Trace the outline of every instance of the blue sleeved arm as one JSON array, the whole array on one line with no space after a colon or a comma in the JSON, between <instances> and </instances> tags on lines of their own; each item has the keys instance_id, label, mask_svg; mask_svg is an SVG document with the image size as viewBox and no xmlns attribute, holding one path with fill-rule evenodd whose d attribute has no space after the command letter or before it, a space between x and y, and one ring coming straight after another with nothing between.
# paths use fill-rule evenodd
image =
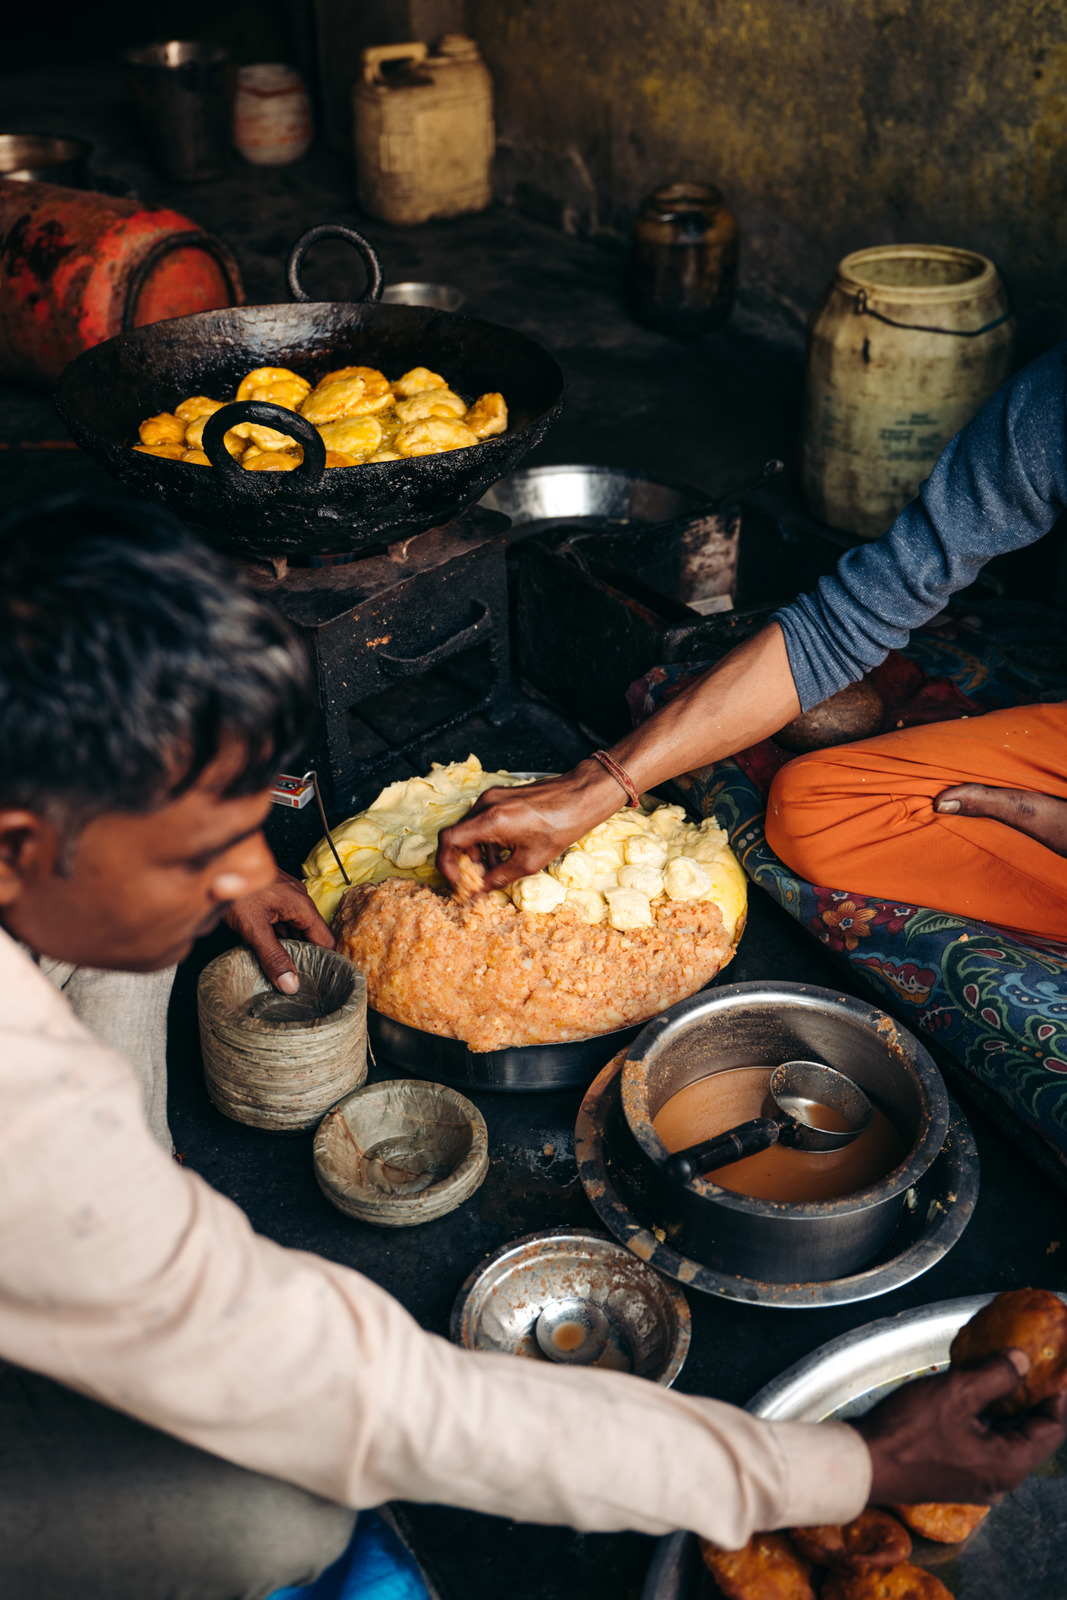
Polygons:
<instances>
[{"instance_id":1,"label":"blue sleeved arm","mask_svg":"<svg viewBox=\"0 0 1067 1600\"><path fill-rule=\"evenodd\" d=\"M835 576L823 576L815 589L775 615L784 630L791 669L803 709L808 710L882 662L890 649L904 645L911 631L938 613L952 594L970 584L982 566L994 556L1030 545L1048 532L1067 504L1067 341L1037 359L995 393L975 417L947 446L917 495L878 541L857 546L842 557Z\"/></svg>"}]
</instances>

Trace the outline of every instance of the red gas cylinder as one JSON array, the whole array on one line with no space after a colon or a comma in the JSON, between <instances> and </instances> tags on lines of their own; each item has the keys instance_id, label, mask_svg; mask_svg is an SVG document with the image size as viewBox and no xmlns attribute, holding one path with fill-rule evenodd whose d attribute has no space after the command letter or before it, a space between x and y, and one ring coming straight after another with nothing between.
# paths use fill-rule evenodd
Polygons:
<instances>
[{"instance_id":1,"label":"red gas cylinder","mask_svg":"<svg viewBox=\"0 0 1067 1600\"><path fill-rule=\"evenodd\" d=\"M0 378L50 388L70 360L87 348L131 328L195 312L244 304L244 292L237 264L226 246L176 211L91 192L44 184L0 181Z\"/></svg>"}]
</instances>

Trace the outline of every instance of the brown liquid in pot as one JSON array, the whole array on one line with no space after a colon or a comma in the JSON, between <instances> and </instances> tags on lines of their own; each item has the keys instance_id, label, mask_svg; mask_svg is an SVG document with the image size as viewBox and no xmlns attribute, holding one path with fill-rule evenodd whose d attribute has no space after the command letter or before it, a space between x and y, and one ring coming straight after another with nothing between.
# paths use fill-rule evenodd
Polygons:
<instances>
[{"instance_id":1,"label":"brown liquid in pot","mask_svg":"<svg viewBox=\"0 0 1067 1600\"><path fill-rule=\"evenodd\" d=\"M832 1200L864 1189L894 1169L905 1157L906 1147L889 1119L876 1106L870 1127L839 1151L808 1152L777 1145L723 1167L707 1176L717 1185L754 1198L791 1202ZM691 1083L666 1102L653 1121L654 1128L670 1151L679 1151L756 1117L773 1115L776 1108L768 1093L772 1066L734 1068ZM811 1124L837 1130L844 1120L828 1108L817 1107L807 1116ZM816 1115L824 1114L827 1120L816 1122Z\"/></svg>"}]
</instances>

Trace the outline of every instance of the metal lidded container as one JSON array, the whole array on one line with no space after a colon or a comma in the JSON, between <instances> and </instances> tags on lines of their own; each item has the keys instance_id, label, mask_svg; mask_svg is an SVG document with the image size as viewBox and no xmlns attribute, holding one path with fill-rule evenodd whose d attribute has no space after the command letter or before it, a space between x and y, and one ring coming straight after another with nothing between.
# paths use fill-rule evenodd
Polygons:
<instances>
[{"instance_id":1,"label":"metal lidded container","mask_svg":"<svg viewBox=\"0 0 1067 1600\"><path fill-rule=\"evenodd\" d=\"M228 170L232 133L233 69L227 52L220 46L197 41L167 40L125 50L121 59L146 140L156 164L166 176L181 181L198 181L221 176Z\"/></svg>"},{"instance_id":2,"label":"metal lidded container","mask_svg":"<svg viewBox=\"0 0 1067 1600\"><path fill-rule=\"evenodd\" d=\"M93 184L87 163L94 147L90 142L79 137L41 133L1 133L0 138L0 179L54 184L74 188L91 188Z\"/></svg>"},{"instance_id":3,"label":"metal lidded container","mask_svg":"<svg viewBox=\"0 0 1067 1600\"><path fill-rule=\"evenodd\" d=\"M835 1200L791 1203L750 1198L698 1177L683 1187L663 1181L660 1208L676 1249L714 1269L774 1283L827 1281L853 1273L871 1261L891 1236L911 1189L940 1153L949 1125L949 1097L931 1057L913 1036L882 1011L848 996L802 984L754 982L708 990L676 1005L647 1025L628 1051L622 1074L622 1105L627 1124L646 1158L658 1169L670 1153L652 1125L661 1108L681 1089L716 1072L801 1058L821 1060L851 1078L889 1118L905 1142L908 1154L898 1167L870 1187Z\"/></svg>"}]
</instances>

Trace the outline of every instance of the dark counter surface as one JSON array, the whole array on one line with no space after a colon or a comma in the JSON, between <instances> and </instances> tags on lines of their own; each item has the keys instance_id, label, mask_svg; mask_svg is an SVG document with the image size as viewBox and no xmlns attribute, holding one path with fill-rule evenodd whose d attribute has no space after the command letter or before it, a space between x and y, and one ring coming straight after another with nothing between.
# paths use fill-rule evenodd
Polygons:
<instances>
[{"instance_id":1,"label":"dark counter surface","mask_svg":"<svg viewBox=\"0 0 1067 1600\"><path fill-rule=\"evenodd\" d=\"M416 230L392 230L357 216L347 164L322 148L288 169L252 169L234 160L231 176L215 183L169 188L146 166L116 68L100 66L0 81L7 127L82 133L97 142L96 169L134 186L145 199L166 201L224 237L238 255L251 302L284 299L284 257L297 234L316 221L335 220L362 227L381 250L388 280L427 278L455 283L468 296L467 310L517 327L552 350L565 369L570 389L565 415L536 458L642 465L720 491L775 454L796 467L802 357L733 331L679 344L636 327L624 309L619 254L564 237L502 210ZM322 1197L312 1176L310 1136L275 1137L230 1123L212 1108L203 1089L195 1022L195 977L228 936L206 940L180 972L171 1012L171 1120L178 1151L189 1165L245 1208L256 1228L286 1245L313 1250L363 1271L394 1293L427 1328L443 1334L459 1284L486 1253L524 1233L559 1225L597 1225L577 1181L572 1148L579 1093L511 1097L475 1096L488 1124L492 1164L483 1188L454 1214L410 1232L379 1231L344 1217ZM1060 1196L979 1113L971 1113L982 1161L982 1191L974 1220L956 1249L929 1275L882 1299L836 1310L794 1311L755 1308L690 1294L694 1342L678 1388L742 1403L784 1367L845 1330L911 1306L977 1291L1061 1283L1065 1228ZM639 1536L591 1536L516 1525L442 1507L403 1508L421 1556L446 1600L624 1600L638 1595L653 1545ZM74 451L9 448L64 438L46 395L0 386L0 491L4 504L47 490L105 485L103 472ZM589 745L568 721L541 706L526 703L504 728L470 727L425 752L427 760L464 758L472 748L488 766L542 770L571 764ZM862 992L784 913L753 889L749 923L729 981L773 977ZM362 278L343 248L330 245L311 259L307 274L316 294L343 299Z\"/></svg>"}]
</instances>

